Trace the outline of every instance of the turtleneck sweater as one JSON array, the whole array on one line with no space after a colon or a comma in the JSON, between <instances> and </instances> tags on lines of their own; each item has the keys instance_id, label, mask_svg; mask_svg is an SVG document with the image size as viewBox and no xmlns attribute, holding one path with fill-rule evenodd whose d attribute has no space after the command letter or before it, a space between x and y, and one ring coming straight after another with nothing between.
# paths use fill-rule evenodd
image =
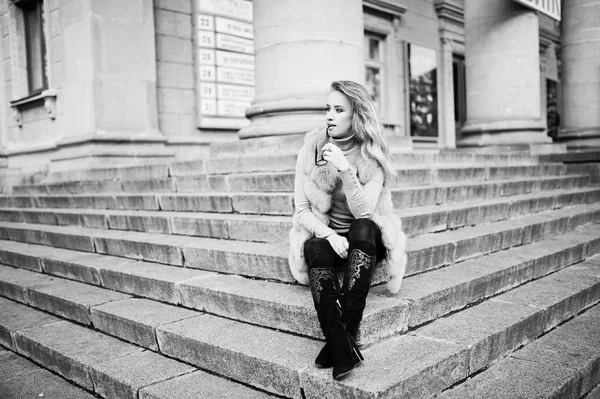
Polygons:
<instances>
[{"instance_id":1,"label":"turtleneck sweater","mask_svg":"<svg viewBox=\"0 0 600 399\"><path fill-rule=\"evenodd\" d=\"M351 166L344 171L338 172L340 180L331 194L332 198L332 207L328 213L329 219L329 225L324 224L312 213L309 202L304 192L296 190L295 201L300 223L317 237L324 238L334 233L343 234L347 233L351 224L355 219L370 217L377 205L384 181L384 172L380 167L370 180L363 186L358 179L355 168L352 166L356 158L361 156L359 146L354 136L342 139L329 138L329 142L339 147Z\"/></svg>"}]
</instances>

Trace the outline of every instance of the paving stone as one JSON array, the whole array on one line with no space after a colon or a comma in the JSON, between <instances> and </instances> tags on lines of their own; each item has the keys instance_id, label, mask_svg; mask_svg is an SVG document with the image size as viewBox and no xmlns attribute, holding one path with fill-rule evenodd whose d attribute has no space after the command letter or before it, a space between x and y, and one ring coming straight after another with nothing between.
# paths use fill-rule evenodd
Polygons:
<instances>
[{"instance_id":1,"label":"paving stone","mask_svg":"<svg viewBox=\"0 0 600 399\"><path fill-rule=\"evenodd\" d=\"M39 256L25 254L4 249L0 250L0 262L3 264L25 269L41 272L43 269L41 260Z\"/></svg>"},{"instance_id":2,"label":"paving stone","mask_svg":"<svg viewBox=\"0 0 600 399\"><path fill-rule=\"evenodd\" d=\"M116 204L114 209L129 210L157 210L161 209L159 203L157 195L145 194L136 195L132 194L127 195L116 195L115 198Z\"/></svg>"},{"instance_id":3,"label":"paving stone","mask_svg":"<svg viewBox=\"0 0 600 399\"><path fill-rule=\"evenodd\" d=\"M206 161L203 159L201 160L188 161L171 163L169 166L169 172L170 176L180 176L197 175L201 174L206 173Z\"/></svg>"},{"instance_id":4,"label":"paving stone","mask_svg":"<svg viewBox=\"0 0 600 399\"><path fill-rule=\"evenodd\" d=\"M466 378L468 369L468 350L452 343L412 336L404 335L392 338L362 350L365 360L347 377L339 382L332 379L330 369L319 369L311 367L301 371L301 379L306 399L329 398L357 398L398 398L415 399L428 398L454 383Z\"/></svg>"},{"instance_id":5,"label":"paving stone","mask_svg":"<svg viewBox=\"0 0 600 399\"><path fill-rule=\"evenodd\" d=\"M109 224L111 229L137 231L151 233L171 234L172 232L168 217L159 215L137 214L131 213L133 214L112 214L108 215Z\"/></svg>"},{"instance_id":6,"label":"paving stone","mask_svg":"<svg viewBox=\"0 0 600 399\"><path fill-rule=\"evenodd\" d=\"M17 378L21 378L40 371L40 368L34 364L13 352L0 349L0 383L0 394L3 394L2 389L6 389L6 382ZM7 390L3 393L9 392Z\"/></svg>"},{"instance_id":7,"label":"paving stone","mask_svg":"<svg viewBox=\"0 0 600 399\"><path fill-rule=\"evenodd\" d=\"M163 194L159 196L161 209L168 211L187 211L210 212L222 212L231 213L233 210L229 195L221 194L205 194L201 195L197 194L179 194L173 195Z\"/></svg>"},{"instance_id":8,"label":"paving stone","mask_svg":"<svg viewBox=\"0 0 600 399\"><path fill-rule=\"evenodd\" d=\"M129 231L114 231L99 232L94 238L95 248L97 253L148 261L174 265L183 265L182 251L181 247L186 241L186 237L131 232Z\"/></svg>"},{"instance_id":9,"label":"paving stone","mask_svg":"<svg viewBox=\"0 0 600 399\"><path fill-rule=\"evenodd\" d=\"M95 364L104 362L133 353L140 352L139 348L116 339L71 323L66 320L21 330L14 333L14 341L18 352L46 368L56 372L65 378L72 381L88 390L94 390L88 367Z\"/></svg>"},{"instance_id":10,"label":"paving stone","mask_svg":"<svg viewBox=\"0 0 600 399\"><path fill-rule=\"evenodd\" d=\"M582 395L591 390L600 383L600 334L596 333L600 330L600 307L596 306L569 321L513 354L512 357L541 364L554 364L569 370L576 370L581 380L580 389Z\"/></svg>"},{"instance_id":11,"label":"paving stone","mask_svg":"<svg viewBox=\"0 0 600 399\"><path fill-rule=\"evenodd\" d=\"M227 219L223 218L210 217L211 214L204 214L208 216L199 215L194 216L173 216L169 218L173 234L177 234L194 236L229 239L229 229Z\"/></svg>"},{"instance_id":12,"label":"paving stone","mask_svg":"<svg viewBox=\"0 0 600 399\"><path fill-rule=\"evenodd\" d=\"M74 202L70 196L61 196L55 195L53 196L39 196L35 197L35 206L42 208L63 208L82 207L75 204L81 204L78 202ZM21 207L26 207L25 205Z\"/></svg>"},{"instance_id":13,"label":"paving stone","mask_svg":"<svg viewBox=\"0 0 600 399\"><path fill-rule=\"evenodd\" d=\"M107 303L103 305L95 306L91 309L91 318L95 328L112 335L154 351L158 351L158 346L155 334L155 327L199 315L197 311L189 310L145 299L132 298L116 302Z\"/></svg>"},{"instance_id":14,"label":"paving stone","mask_svg":"<svg viewBox=\"0 0 600 399\"><path fill-rule=\"evenodd\" d=\"M213 191L209 184L208 177L205 175L201 176L184 176L173 178L175 182L177 192L206 192Z\"/></svg>"},{"instance_id":15,"label":"paving stone","mask_svg":"<svg viewBox=\"0 0 600 399\"><path fill-rule=\"evenodd\" d=\"M22 222L24 217L24 212L6 208L4 209L0 209L0 221L15 222Z\"/></svg>"},{"instance_id":16,"label":"paving stone","mask_svg":"<svg viewBox=\"0 0 600 399\"><path fill-rule=\"evenodd\" d=\"M47 276L49 283L29 288L28 293L28 303L36 308L44 310L67 319L73 320L85 325L91 324L90 309L91 307L109 302L130 298L130 295L99 288L85 284L67 280L52 278Z\"/></svg>"},{"instance_id":17,"label":"paving stone","mask_svg":"<svg viewBox=\"0 0 600 399\"><path fill-rule=\"evenodd\" d=\"M42 262L45 272L50 274L59 276L95 285L100 285L101 281L100 276L100 271L108 262L122 261L121 259L115 260L102 255L89 253L71 252L57 253L55 252L52 257L45 257Z\"/></svg>"},{"instance_id":18,"label":"paving stone","mask_svg":"<svg viewBox=\"0 0 600 399\"><path fill-rule=\"evenodd\" d=\"M298 371L313 363L314 358L323 344L319 342L213 316L204 315L163 326L157 328L157 336L161 352L168 356L173 357L218 374L275 393L289 397L300 398L300 380Z\"/></svg>"},{"instance_id":19,"label":"paving stone","mask_svg":"<svg viewBox=\"0 0 600 399\"><path fill-rule=\"evenodd\" d=\"M202 310L234 319L323 339L310 292L306 287L293 286L263 281L246 279L238 276L215 275L182 283L179 288L183 306ZM367 302L358 338L359 342L364 345L405 330L408 315L408 304L400 300L372 295Z\"/></svg>"},{"instance_id":20,"label":"paving stone","mask_svg":"<svg viewBox=\"0 0 600 399\"><path fill-rule=\"evenodd\" d=\"M56 214L50 212L42 211L38 209L34 210L24 210L18 214L21 217L17 221L25 223L46 224L51 225L58 225L58 218Z\"/></svg>"},{"instance_id":21,"label":"paving stone","mask_svg":"<svg viewBox=\"0 0 600 399\"><path fill-rule=\"evenodd\" d=\"M281 194L277 193L265 194L257 194L249 193L247 194L232 194L232 201L233 211L237 213L246 214L287 215L292 215L294 209L293 196L290 194Z\"/></svg>"},{"instance_id":22,"label":"paving stone","mask_svg":"<svg viewBox=\"0 0 600 399\"><path fill-rule=\"evenodd\" d=\"M117 206L117 201L114 195L104 195L100 194L98 195L76 195L69 197L70 201L70 206L51 206L54 208L66 208L93 209L115 209Z\"/></svg>"},{"instance_id":23,"label":"paving stone","mask_svg":"<svg viewBox=\"0 0 600 399\"><path fill-rule=\"evenodd\" d=\"M294 173L259 173L255 174L237 174L226 176L230 191L235 192L293 192L294 188Z\"/></svg>"},{"instance_id":24,"label":"paving stone","mask_svg":"<svg viewBox=\"0 0 600 399\"><path fill-rule=\"evenodd\" d=\"M65 233L50 231L45 231L43 234L43 241L39 243L55 247L76 250L86 252L95 252L94 241L92 237L79 235L78 233ZM74 231L76 229L69 229Z\"/></svg>"},{"instance_id":25,"label":"paving stone","mask_svg":"<svg viewBox=\"0 0 600 399\"><path fill-rule=\"evenodd\" d=\"M242 246L237 241L203 239L207 241L186 245L183 249L183 254L186 267L264 278L290 282L295 281L289 270L287 255L288 250L283 246L275 244L268 244L247 242Z\"/></svg>"},{"instance_id":26,"label":"paving stone","mask_svg":"<svg viewBox=\"0 0 600 399\"><path fill-rule=\"evenodd\" d=\"M124 260L118 263L105 265L101 270L102 286L108 288L144 297L174 304L180 303L178 291L178 284L196 278L202 277L210 274L206 272L178 267L169 266L129 260Z\"/></svg>"},{"instance_id":27,"label":"paving stone","mask_svg":"<svg viewBox=\"0 0 600 399\"><path fill-rule=\"evenodd\" d=\"M81 389L48 371L36 366L32 363L27 361L35 371L27 375L16 377L0 383L0 396L4 399L43 398L56 399L94 399L95 396ZM14 371L10 369L8 372Z\"/></svg>"},{"instance_id":28,"label":"paving stone","mask_svg":"<svg viewBox=\"0 0 600 399\"><path fill-rule=\"evenodd\" d=\"M146 386L173 378L197 370L193 367L161 356L152 352L141 352L127 355L102 363L89 366L96 393L107 399L138 399L138 389Z\"/></svg>"},{"instance_id":29,"label":"paving stone","mask_svg":"<svg viewBox=\"0 0 600 399\"><path fill-rule=\"evenodd\" d=\"M28 303L28 293L27 288L47 283L48 281L48 277L42 274L28 271L7 266L0 265L0 295L23 303Z\"/></svg>"},{"instance_id":30,"label":"paving stone","mask_svg":"<svg viewBox=\"0 0 600 399\"><path fill-rule=\"evenodd\" d=\"M438 319L414 332L419 336L446 341L469 347L470 355L469 368L470 374L480 370L496 359L539 336L543 331L543 311L528 306L502 302L498 300L490 300L445 318Z\"/></svg>"},{"instance_id":31,"label":"paving stone","mask_svg":"<svg viewBox=\"0 0 600 399\"><path fill-rule=\"evenodd\" d=\"M136 180L124 181L122 182L123 192L130 193L144 193L167 192L176 192L175 180L172 178L164 178L166 179L144 180Z\"/></svg>"},{"instance_id":32,"label":"paving stone","mask_svg":"<svg viewBox=\"0 0 600 399\"><path fill-rule=\"evenodd\" d=\"M206 168L206 172L217 174L247 172L271 172L294 171L296 162L297 154L284 154L282 155L271 155L267 157L263 155L258 155L240 156L221 158L211 158L207 159Z\"/></svg>"},{"instance_id":33,"label":"paving stone","mask_svg":"<svg viewBox=\"0 0 600 399\"><path fill-rule=\"evenodd\" d=\"M446 191L446 187L433 186L435 187L416 187L397 189L391 190L392 202L395 209L402 209L412 207L425 206L445 203Z\"/></svg>"},{"instance_id":34,"label":"paving stone","mask_svg":"<svg viewBox=\"0 0 600 399\"><path fill-rule=\"evenodd\" d=\"M63 226L81 226L91 228L95 228L108 229L108 222L107 217L103 214L93 214L88 211L84 214L82 213L78 214L70 213L56 213L57 224Z\"/></svg>"},{"instance_id":35,"label":"paving stone","mask_svg":"<svg viewBox=\"0 0 600 399\"><path fill-rule=\"evenodd\" d=\"M8 299L0 298L0 314L3 316L0 319L0 344L14 351L15 347L12 335L15 331L26 328L60 321L60 319L48 314L19 304Z\"/></svg>"},{"instance_id":36,"label":"paving stone","mask_svg":"<svg viewBox=\"0 0 600 399\"><path fill-rule=\"evenodd\" d=\"M141 389L139 393L139 399L169 399L173 398L184 399L209 398L248 399L260 399L273 398L273 396L250 388L240 384L200 371L194 371L194 372L146 387Z\"/></svg>"},{"instance_id":37,"label":"paving stone","mask_svg":"<svg viewBox=\"0 0 600 399\"><path fill-rule=\"evenodd\" d=\"M597 386L589 392L587 394L586 399L600 399L600 385Z\"/></svg>"},{"instance_id":38,"label":"paving stone","mask_svg":"<svg viewBox=\"0 0 600 399\"><path fill-rule=\"evenodd\" d=\"M561 323L565 319L575 315L590 305L600 301L600 279L573 273L563 270L527 285L519 287L503 295L501 300L538 309L544 310L544 320L540 322L540 326L546 331Z\"/></svg>"},{"instance_id":39,"label":"paving stone","mask_svg":"<svg viewBox=\"0 0 600 399\"><path fill-rule=\"evenodd\" d=\"M268 218L263 215L247 215L243 217L232 218L227 221L228 227L228 237L232 240L261 242L274 243L289 242L289 232L292 226L292 222L291 218L287 217Z\"/></svg>"},{"instance_id":40,"label":"paving stone","mask_svg":"<svg viewBox=\"0 0 600 399\"><path fill-rule=\"evenodd\" d=\"M453 389L445 392L438 396L441 399L477 399L481 398L492 399L515 399L519 398L536 399L579 399L577 384L577 372L551 364L538 364L523 360L511 358L510 359L492 367L485 372L476 376Z\"/></svg>"}]
</instances>

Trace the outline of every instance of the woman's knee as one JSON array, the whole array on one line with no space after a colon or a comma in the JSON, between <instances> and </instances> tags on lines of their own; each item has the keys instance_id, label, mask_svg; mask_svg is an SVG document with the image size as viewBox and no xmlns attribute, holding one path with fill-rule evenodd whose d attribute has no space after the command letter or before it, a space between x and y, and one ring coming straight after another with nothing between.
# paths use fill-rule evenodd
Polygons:
<instances>
[{"instance_id":1,"label":"woman's knee","mask_svg":"<svg viewBox=\"0 0 600 399\"><path fill-rule=\"evenodd\" d=\"M376 240L377 235L379 232L379 228L376 223L369 219L363 218L355 219L352 223L349 230L348 237L349 241L357 240L371 242Z\"/></svg>"},{"instance_id":2,"label":"woman's knee","mask_svg":"<svg viewBox=\"0 0 600 399\"><path fill-rule=\"evenodd\" d=\"M309 269L316 266L325 267L333 267L335 260L335 252L327 240L322 238L313 237L306 242L304 246L304 256Z\"/></svg>"}]
</instances>

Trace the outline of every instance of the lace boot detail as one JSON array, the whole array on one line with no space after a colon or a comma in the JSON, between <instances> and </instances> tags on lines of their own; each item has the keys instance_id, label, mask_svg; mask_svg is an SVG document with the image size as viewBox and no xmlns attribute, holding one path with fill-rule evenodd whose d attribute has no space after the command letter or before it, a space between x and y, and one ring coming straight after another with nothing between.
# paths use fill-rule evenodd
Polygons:
<instances>
[{"instance_id":1,"label":"lace boot detail","mask_svg":"<svg viewBox=\"0 0 600 399\"><path fill-rule=\"evenodd\" d=\"M368 274L369 278L369 285L370 283L370 270L374 262L375 256L371 256L358 249L353 249L348 257L348 263L344 282L348 290L351 291L354 287L357 280L361 278L361 275Z\"/></svg>"},{"instance_id":2,"label":"lace boot detail","mask_svg":"<svg viewBox=\"0 0 600 399\"><path fill-rule=\"evenodd\" d=\"M310 286L313 299L315 306L321 303L321 292L325 289L330 288L330 287L339 292L339 285L337 277L331 268L313 268L309 270L309 274Z\"/></svg>"},{"instance_id":3,"label":"lace boot detail","mask_svg":"<svg viewBox=\"0 0 600 399\"><path fill-rule=\"evenodd\" d=\"M369 291L371 280L372 271L376 262L376 256L368 254L356 248L351 250L348 256L348 260L346 272L344 278L342 306L342 322L346 327L348 333L355 338L357 338L358 329L366 303L366 299Z\"/></svg>"}]
</instances>

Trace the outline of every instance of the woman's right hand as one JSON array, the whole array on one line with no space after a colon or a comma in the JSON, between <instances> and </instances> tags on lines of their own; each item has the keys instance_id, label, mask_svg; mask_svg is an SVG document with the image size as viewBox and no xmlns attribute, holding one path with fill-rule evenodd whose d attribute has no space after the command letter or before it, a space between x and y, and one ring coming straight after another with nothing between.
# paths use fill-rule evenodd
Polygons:
<instances>
[{"instance_id":1,"label":"woman's right hand","mask_svg":"<svg viewBox=\"0 0 600 399\"><path fill-rule=\"evenodd\" d=\"M346 259L348 255L349 242L346 238L335 233L326 237L326 238L334 250L342 259Z\"/></svg>"}]
</instances>

